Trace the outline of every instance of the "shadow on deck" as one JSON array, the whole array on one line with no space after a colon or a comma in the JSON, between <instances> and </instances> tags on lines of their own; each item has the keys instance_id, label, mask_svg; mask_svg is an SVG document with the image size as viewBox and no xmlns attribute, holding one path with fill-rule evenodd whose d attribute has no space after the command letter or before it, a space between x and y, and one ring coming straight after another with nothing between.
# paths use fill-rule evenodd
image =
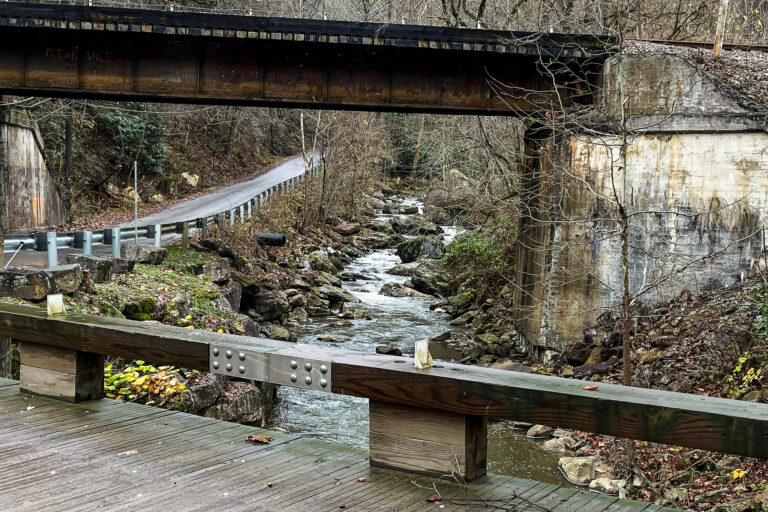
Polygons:
<instances>
[{"instance_id":1,"label":"shadow on deck","mask_svg":"<svg viewBox=\"0 0 768 512\"><path fill-rule=\"evenodd\" d=\"M533 481L498 475L481 477L465 487L446 481L434 481L409 474L369 467L366 452L306 437L276 433L213 419L109 400L70 404L18 392L18 382L0 379L0 510L100 510L269 511L336 511L497 510L538 512L549 511L645 511L668 510L661 507ZM269 445L246 444L245 435L264 433L274 438ZM436 488L445 499L441 505L427 502L426 498L435 494Z\"/></svg>"}]
</instances>

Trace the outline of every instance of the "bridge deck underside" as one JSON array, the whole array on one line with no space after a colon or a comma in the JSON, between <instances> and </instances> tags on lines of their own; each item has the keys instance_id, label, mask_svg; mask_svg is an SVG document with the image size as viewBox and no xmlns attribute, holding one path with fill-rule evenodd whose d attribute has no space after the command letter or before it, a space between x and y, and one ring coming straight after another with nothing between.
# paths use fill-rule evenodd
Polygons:
<instances>
[{"instance_id":1,"label":"bridge deck underside","mask_svg":"<svg viewBox=\"0 0 768 512\"><path fill-rule=\"evenodd\" d=\"M0 510L136 510L161 508L171 510L229 511L286 510L438 510L438 506L425 500L434 493L432 481L411 475L369 467L365 452L303 436L268 432L256 428L165 410L108 400L71 404L19 393L17 381L0 380ZM445 481L435 481L437 490L448 500L505 500L509 511L644 511L667 510L660 507L522 479L490 474L465 488ZM445 501L443 510L490 510L477 501L472 506ZM267 445L246 444L245 435L266 434L274 439Z\"/></svg>"}]
</instances>

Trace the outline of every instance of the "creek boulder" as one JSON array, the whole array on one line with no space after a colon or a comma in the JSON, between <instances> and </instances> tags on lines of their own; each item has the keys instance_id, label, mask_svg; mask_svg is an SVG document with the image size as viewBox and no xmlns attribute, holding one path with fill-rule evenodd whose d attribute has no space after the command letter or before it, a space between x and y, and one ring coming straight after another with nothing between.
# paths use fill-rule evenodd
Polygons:
<instances>
[{"instance_id":1,"label":"creek boulder","mask_svg":"<svg viewBox=\"0 0 768 512\"><path fill-rule=\"evenodd\" d=\"M37 269L6 268L0 270L0 296L7 297L14 297L29 300L44 300L49 294L58 292L53 275L45 270Z\"/></svg>"},{"instance_id":2,"label":"creek boulder","mask_svg":"<svg viewBox=\"0 0 768 512\"><path fill-rule=\"evenodd\" d=\"M385 283L379 291L381 295L393 297L409 297L432 298L431 296L423 293L399 283Z\"/></svg>"},{"instance_id":3,"label":"creek boulder","mask_svg":"<svg viewBox=\"0 0 768 512\"><path fill-rule=\"evenodd\" d=\"M272 290L262 289L253 297L254 305L252 310L249 310L249 315L257 320L271 321L279 318L290 310L290 306L286 294L279 290Z\"/></svg>"},{"instance_id":4,"label":"creek boulder","mask_svg":"<svg viewBox=\"0 0 768 512\"><path fill-rule=\"evenodd\" d=\"M397 245L396 250L398 255L403 263L408 263L413 262L420 258L441 259L445 253L445 249L442 236L419 236L413 239L405 241Z\"/></svg>"},{"instance_id":5,"label":"creek boulder","mask_svg":"<svg viewBox=\"0 0 768 512\"><path fill-rule=\"evenodd\" d=\"M399 264L387 270L387 274L395 275L411 277L416 271L421 262L412 262Z\"/></svg>"},{"instance_id":6,"label":"creek boulder","mask_svg":"<svg viewBox=\"0 0 768 512\"><path fill-rule=\"evenodd\" d=\"M378 345L375 349L376 353L379 354L397 356L402 356L402 352L399 348L391 346L385 345Z\"/></svg>"},{"instance_id":7,"label":"creek boulder","mask_svg":"<svg viewBox=\"0 0 768 512\"><path fill-rule=\"evenodd\" d=\"M578 484L588 484L595 479L595 461L594 457L563 457L558 460L558 465L566 477L572 482Z\"/></svg>"},{"instance_id":8,"label":"creek boulder","mask_svg":"<svg viewBox=\"0 0 768 512\"><path fill-rule=\"evenodd\" d=\"M311 269L320 272L324 272L336 275L338 270L326 251L318 250L308 254L307 258Z\"/></svg>"},{"instance_id":9,"label":"creek boulder","mask_svg":"<svg viewBox=\"0 0 768 512\"><path fill-rule=\"evenodd\" d=\"M70 254L65 257L68 264L79 264L83 272L87 272L94 283L102 283L107 282L111 279L113 268L113 263L110 259L80 254Z\"/></svg>"},{"instance_id":10,"label":"creek boulder","mask_svg":"<svg viewBox=\"0 0 768 512\"><path fill-rule=\"evenodd\" d=\"M548 437L552 436L553 428L548 426L538 424L540 425L534 425L527 430L526 436L533 438L539 438Z\"/></svg>"},{"instance_id":11,"label":"creek boulder","mask_svg":"<svg viewBox=\"0 0 768 512\"><path fill-rule=\"evenodd\" d=\"M402 205L399 210L400 213L406 215L415 215L419 213L419 207L414 205Z\"/></svg>"},{"instance_id":12,"label":"creek boulder","mask_svg":"<svg viewBox=\"0 0 768 512\"><path fill-rule=\"evenodd\" d=\"M53 278L56 284L56 288L60 293L69 294L74 293L79 290L83 280L83 276L82 267L78 264L69 264L65 265L59 265L45 269Z\"/></svg>"},{"instance_id":13,"label":"creek boulder","mask_svg":"<svg viewBox=\"0 0 768 512\"><path fill-rule=\"evenodd\" d=\"M326 335L318 336L317 339L318 341L327 342L346 342L351 340L350 336L335 334L337 335Z\"/></svg>"},{"instance_id":14,"label":"creek boulder","mask_svg":"<svg viewBox=\"0 0 768 512\"><path fill-rule=\"evenodd\" d=\"M249 424L260 424L265 412L265 402L262 392L254 384L238 381L230 381L223 384L217 402L205 409L204 415L225 421Z\"/></svg>"},{"instance_id":15,"label":"creek boulder","mask_svg":"<svg viewBox=\"0 0 768 512\"><path fill-rule=\"evenodd\" d=\"M348 236L356 234L360 232L361 227L359 223L349 223L346 222L338 224L335 228L336 232L343 236Z\"/></svg>"},{"instance_id":16,"label":"creek boulder","mask_svg":"<svg viewBox=\"0 0 768 512\"><path fill-rule=\"evenodd\" d=\"M589 489L595 491L606 494L618 495L621 489L626 487L626 480L618 480L606 478L596 478L590 482Z\"/></svg>"},{"instance_id":17,"label":"creek boulder","mask_svg":"<svg viewBox=\"0 0 768 512\"><path fill-rule=\"evenodd\" d=\"M142 297L127 300L122 308L122 314L128 319L141 321L152 320L155 315L157 305L155 299L151 297Z\"/></svg>"},{"instance_id":18,"label":"creek boulder","mask_svg":"<svg viewBox=\"0 0 768 512\"><path fill-rule=\"evenodd\" d=\"M113 275L120 275L129 274L133 272L137 260L122 258L112 258L112 271Z\"/></svg>"},{"instance_id":19,"label":"creek boulder","mask_svg":"<svg viewBox=\"0 0 768 512\"><path fill-rule=\"evenodd\" d=\"M405 219L397 218L397 217L390 220L390 224L394 233L406 235L434 235L443 233L443 228L421 216L415 215Z\"/></svg>"},{"instance_id":20,"label":"creek boulder","mask_svg":"<svg viewBox=\"0 0 768 512\"><path fill-rule=\"evenodd\" d=\"M291 311L288 317L288 322L291 324L302 325L311 323L307 310L303 307L297 307Z\"/></svg>"},{"instance_id":21,"label":"creek boulder","mask_svg":"<svg viewBox=\"0 0 768 512\"><path fill-rule=\"evenodd\" d=\"M121 258L132 260L145 264L157 265L163 262L167 256L167 249L160 247L156 247L151 244L133 244L125 243L120 246Z\"/></svg>"},{"instance_id":22,"label":"creek boulder","mask_svg":"<svg viewBox=\"0 0 768 512\"><path fill-rule=\"evenodd\" d=\"M414 288L419 291L426 294L442 297L450 296L453 291L452 286L443 272L439 269L437 265L428 261L419 264L411 275L411 282Z\"/></svg>"},{"instance_id":23,"label":"creek boulder","mask_svg":"<svg viewBox=\"0 0 768 512\"><path fill-rule=\"evenodd\" d=\"M259 329L260 331L266 338L284 341L296 341L295 337L291 334L289 330L281 326L271 323L260 324Z\"/></svg>"},{"instance_id":24,"label":"creek boulder","mask_svg":"<svg viewBox=\"0 0 768 512\"><path fill-rule=\"evenodd\" d=\"M352 303L361 302L354 295L340 287L328 285L323 285L323 286L312 288L311 293L320 298L328 301L331 307L344 303Z\"/></svg>"}]
</instances>

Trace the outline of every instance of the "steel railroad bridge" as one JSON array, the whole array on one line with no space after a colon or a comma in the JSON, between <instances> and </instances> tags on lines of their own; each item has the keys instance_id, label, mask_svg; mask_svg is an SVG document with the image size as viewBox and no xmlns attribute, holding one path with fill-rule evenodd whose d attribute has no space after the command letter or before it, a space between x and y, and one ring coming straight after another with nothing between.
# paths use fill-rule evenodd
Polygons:
<instances>
[{"instance_id":1,"label":"steel railroad bridge","mask_svg":"<svg viewBox=\"0 0 768 512\"><path fill-rule=\"evenodd\" d=\"M221 15L110 8L19 3L0 3L0 94L262 106L500 115L543 110L559 110L576 102L590 102L590 77L605 57L608 38L587 35L550 34L403 25Z\"/></svg>"}]
</instances>

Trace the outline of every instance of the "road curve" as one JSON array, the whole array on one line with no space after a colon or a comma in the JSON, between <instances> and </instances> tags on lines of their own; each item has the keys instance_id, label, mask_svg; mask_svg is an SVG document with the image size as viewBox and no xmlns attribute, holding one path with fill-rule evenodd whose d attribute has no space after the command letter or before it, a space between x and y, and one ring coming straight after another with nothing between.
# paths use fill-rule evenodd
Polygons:
<instances>
[{"instance_id":1,"label":"road curve","mask_svg":"<svg viewBox=\"0 0 768 512\"><path fill-rule=\"evenodd\" d=\"M155 224L166 224L199 218L230 210L244 203L275 185L291 178L304 174L304 165L302 157L296 157L281 163L271 170L252 179L231 185L197 198L181 202L159 212L138 219L138 227ZM132 228L135 222L131 221L118 226L122 228Z\"/></svg>"}]
</instances>

